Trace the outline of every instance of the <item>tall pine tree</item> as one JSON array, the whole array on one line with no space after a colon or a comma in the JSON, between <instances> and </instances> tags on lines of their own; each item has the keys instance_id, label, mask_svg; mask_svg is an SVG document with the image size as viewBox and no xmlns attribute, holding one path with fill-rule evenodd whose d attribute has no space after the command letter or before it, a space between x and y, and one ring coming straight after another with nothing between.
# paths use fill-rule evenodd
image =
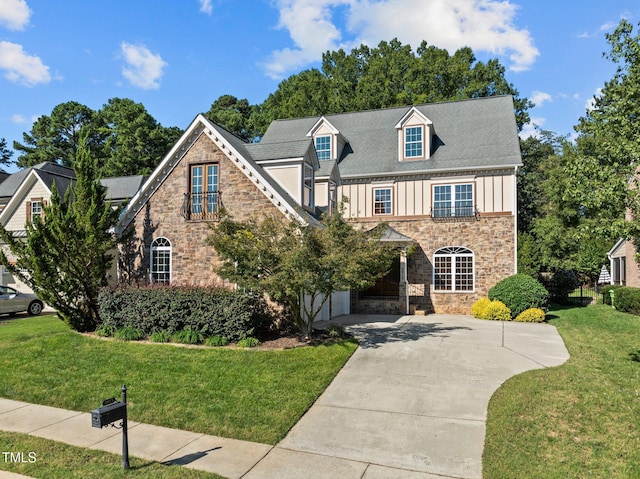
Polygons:
<instances>
[{"instance_id":1,"label":"tall pine tree","mask_svg":"<svg viewBox=\"0 0 640 479\"><path fill-rule=\"evenodd\" d=\"M80 331L92 331L100 322L98 306L98 296L101 288L107 285L107 275L113 260L112 252L118 243L111 230L116 223L120 212L106 201L106 190L99 182L96 162L87 147L88 134L85 130L82 135L76 158L76 181L68 187L62 196L53 185L50 204L44 207L44 219L34 216L33 223L26 223L26 242L15 237L0 224L0 238L8 247L15 261L11 263L4 251L0 251L0 260L9 271L30 285L39 298L56 309L61 317L74 329Z\"/></svg>"}]
</instances>

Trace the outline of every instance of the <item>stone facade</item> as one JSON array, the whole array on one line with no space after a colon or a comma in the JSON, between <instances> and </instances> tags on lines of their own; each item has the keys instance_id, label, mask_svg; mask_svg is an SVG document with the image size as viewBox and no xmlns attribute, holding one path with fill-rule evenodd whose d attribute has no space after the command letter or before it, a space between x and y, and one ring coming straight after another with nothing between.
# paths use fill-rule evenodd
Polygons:
<instances>
[{"instance_id":1,"label":"stone facade","mask_svg":"<svg viewBox=\"0 0 640 479\"><path fill-rule=\"evenodd\" d=\"M121 258L129 256L129 262L135 262L135 280L149 281L149 269L150 247L153 240L162 237L167 238L171 243L171 283L175 285L189 285L206 286L223 283L214 272L216 257L214 249L206 241L210 227L210 221L185 219L181 211L185 194L190 190L191 165L218 163L219 167L219 188L222 206L234 219L245 220L254 215L264 216L269 214L282 215L266 196L245 175L206 135L201 135L148 200L146 204L134 218L132 222L135 232L130 250L134 251L134 258L121 252ZM126 270L126 264L120 270Z\"/></svg>"},{"instance_id":2,"label":"stone facade","mask_svg":"<svg viewBox=\"0 0 640 479\"><path fill-rule=\"evenodd\" d=\"M411 314L419 309L426 312L470 314L471 307L476 300L487 295L490 288L503 278L515 274L515 218L511 213L501 215L482 215L476 220L461 222L434 222L430 217L396 220L390 218L388 224L399 232L412 238L416 243L416 250L407 260L407 276L409 292L409 306ZM433 255L438 249L452 246L468 248L474 255L475 288L473 292L433 292ZM372 299L360 300L354 294L352 304L352 313L405 314L406 303L403 297L404 289L401 285L400 297L397 301L389 298L378 300ZM361 223L367 230L377 224L372 222Z\"/></svg>"}]
</instances>

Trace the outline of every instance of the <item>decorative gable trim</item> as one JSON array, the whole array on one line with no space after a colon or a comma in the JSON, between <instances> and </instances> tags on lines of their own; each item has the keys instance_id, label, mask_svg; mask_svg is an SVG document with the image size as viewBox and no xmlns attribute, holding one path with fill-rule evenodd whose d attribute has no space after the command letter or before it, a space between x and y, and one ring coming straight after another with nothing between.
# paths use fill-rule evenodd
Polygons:
<instances>
[{"instance_id":1,"label":"decorative gable trim","mask_svg":"<svg viewBox=\"0 0 640 479\"><path fill-rule=\"evenodd\" d=\"M323 115L311 128L306 134L307 137L313 137L320 128L320 127L325 126L330 130L331 134L336 135L340 133L338 129L333 126L329 120Z\"/></svg>"},{"instance_id":2,"label":"decorative gable trim","mask_svg":"<svg viewBox=\"0 0 640 479\"><path fill-rule=\"evenodd\" d=\"M116 234L121 234L130 224L133 219L140 211L194 144L201 135L206 135L249 180L271 201L274 206L286 216L297 220L305 225L309 223L308 218L302 216L291 201L284 196L265 176L262 170L252 159L241 153L226 139L218 127L201 114L199 114L165 157L122 212L119 222L115 230Z\"/></svg>"}]
</instances>

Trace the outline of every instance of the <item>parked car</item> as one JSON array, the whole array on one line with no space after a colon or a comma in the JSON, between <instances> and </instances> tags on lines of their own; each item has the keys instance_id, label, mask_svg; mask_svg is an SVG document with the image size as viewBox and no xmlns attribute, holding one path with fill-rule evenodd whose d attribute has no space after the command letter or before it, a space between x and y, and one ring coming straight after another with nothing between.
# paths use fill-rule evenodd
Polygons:
<instances>
[{"instance_id":1,"label":"parked car","mask_svg":"<svg viewBox=\"0 0 640 479\"><path fill-rule=\"evenodd\" d=\"M34 294L23 293L13 288L6 286L0 286L0 314L21 312L25 311L30 315L39 315L43 309L43 302Z\"/></svg>"}]
</instances>

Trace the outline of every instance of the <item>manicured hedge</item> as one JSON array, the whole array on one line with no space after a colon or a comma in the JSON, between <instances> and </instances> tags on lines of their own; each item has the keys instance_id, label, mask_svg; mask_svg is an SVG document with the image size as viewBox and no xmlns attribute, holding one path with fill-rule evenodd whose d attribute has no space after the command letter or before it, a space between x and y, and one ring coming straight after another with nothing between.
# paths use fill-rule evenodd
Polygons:
<instances>
[{"instance_id":1,"label":"manicured hedge","mask_svg":"<svg viewBox=\"0 0 640 479\"><path fill-rule=\"evenodd\" d=\"M547 309L549 298L549 293L540 282L528 275L524 274L516 274L502 280L489 290L488 295L489 299L502 301L511 312L511 317L514 318L527 309L534 308Z\"/></svg>"},{"instance_id":2,"label":"manicured hedge","mask_svg":"<svg viewBox=\"0 0 640 479\"><path fill-rule=\"evenodd\" d=\"M102 326L114 330L127 326L138 329L145 336L149 337L155 333L166 332L171 335L179 331L188 330L194 331L206 338L216 336L223 337L230 341L237 341L250 336L255 336L269 328L273 318L263 298L247 293L216 288L156 286L152 287L128 288L103 291L99 297L100 316L103 322Z\"/></svg>"},{"instance_id":3,"label":"manicured hedge","mask_svg":"<svg viewBox=\"0 0 640 479\"><path fill-rule=\"evenodd\" d=\"M617 310L630 313L636 315L640 315L640 288L624 287L615 288L615 296L614 305Z\"/></svg>"},{"instance_id":4,"label":"manicured hedge","mask_svg":"<svg viewBox=\"0 0 640 479\"><path fill-rule=\"evenodd\" d=\"M601 286L600 292L603 296L603 303L609 305L611 305L611 301L610 292L612 290L616 291L619 289L625 287L621 285L606 285L602 287Z\"/></svg>"}]
</instances>

